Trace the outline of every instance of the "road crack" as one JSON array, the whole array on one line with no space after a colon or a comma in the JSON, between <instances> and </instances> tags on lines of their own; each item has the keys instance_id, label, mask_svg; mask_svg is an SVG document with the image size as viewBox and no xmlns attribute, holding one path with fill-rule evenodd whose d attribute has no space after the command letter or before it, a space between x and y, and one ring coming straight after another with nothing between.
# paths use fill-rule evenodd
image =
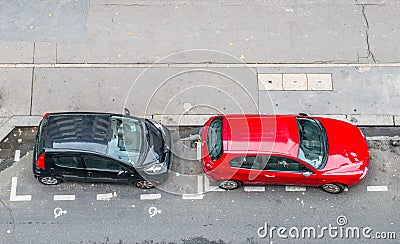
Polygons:
<instances>
[{"instance_id":1,"label":"road crack","mask_svg":"<svg viewBox=\"0 0 400 244\"><path fill-rule=\"evenodd\" d=\"M367 16L365 12L365 4L361 4L363 17L365 21L366 26L365 31L365 39L367 47L367 55L364 57L359 56L358 52L357 54L358 58L358 62L360 63L360 59L363 58L367 59L371 58L374 63L378 63L376 61L376 59L372 51L371 52L371 47L369 37L369 24Z\"/></svg>"},{"instance_id":2,"label":"road crack","mask_svg":"<svg viewBox=\"0 0 400 244\"><path fill-rule=\"evenodd\" d=\"M12 211L12 209L6 205L4 201L0 198L0 202L3 206L5 208L8 210L10 218L11 218L11 223L12 227L11 234L14 238L15 226L15 222L14 217Z\"/></svg>"}]
</instances>

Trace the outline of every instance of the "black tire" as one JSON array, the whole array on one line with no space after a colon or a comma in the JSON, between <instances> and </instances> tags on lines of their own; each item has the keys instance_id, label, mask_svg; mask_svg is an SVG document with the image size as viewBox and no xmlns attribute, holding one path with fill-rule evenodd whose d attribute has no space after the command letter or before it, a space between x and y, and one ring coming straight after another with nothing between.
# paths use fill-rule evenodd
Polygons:
<instances>
[{"instance_id":1,"label":"black tire","mask_svg":"<svg viewBox=\"0 0 400 244\"><path fill-rule=\"evenodd\" d=\"M329 183L322 185L320 188L326 192L333 194L337 194L343 192L345 188L345 185L338 183Z\"/></svg>"},{"instance_id":2,"label":"black tire","mask_svg":"<svg viewBox=\"0 0 400 244\"><path fill-rule=\"evenodd\" d=\"M219 182L219 187L225 190L233 190L238 188L243 184L239 181L233 180L222 180L220 181Z\"/></svg>"},{"instance_id":3,"label":"black tire","mask_svg":"<svg viewBox=\"0 0 400 244\"><path fill-rule=\"evenodd\" d=\"M151 182L146 180L142 180L134 182L134 185L139 188L142 189L150 189L154 187L155 187L154 183Z\"/></svg>"},{"instance_id":4,"label":"black tire","mask_svg":"<svg viewBox=\"0 0 400 244\"><path fill-rule=\"evenodd\" d=\"M39 182L45 185L57 185L61 183L63 181L61 180L51 176L41 176L39 177L38 178Z\"/></svg>"}]
</instances>

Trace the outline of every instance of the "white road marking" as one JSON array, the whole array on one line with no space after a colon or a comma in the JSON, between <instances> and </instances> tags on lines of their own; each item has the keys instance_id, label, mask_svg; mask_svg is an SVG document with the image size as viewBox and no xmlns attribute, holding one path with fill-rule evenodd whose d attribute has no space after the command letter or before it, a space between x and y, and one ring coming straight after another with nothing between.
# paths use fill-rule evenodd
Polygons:
<instances>
[{"instance_id":1,"label":"white road marking","mask_svg":"<svg viewBox=\"0 0 400 244\"><path fill-rule=\"evenodd\" d=\"M56 201L74 201L75 199L75 195L54 195L53 200Z\"/></svg>"},{"instance_id":2,"label":"white road marking","mask_svg":"<svg viewBox=\"0 0 400 244\"><path fill-rule=\"evenodd\" d=\"M140 200L150 200L161 199L161 194L141 194L140 196Z\"/></svg>"},{"instance_id":3,"label":"white road marking","mask_svg":"<svg viewBox=\"0 0 400 244\"><path fill-rule=\"evenodd\" d=\"M265 187L261 186L245 186L244 189L245 192L265 192Z\"/></svg>"},{"instance_id":4,"label":"white road marking","mask_svg":"<svg viewBox=\"0 0 400 244\"><path fill-rule=\"evenodd\" d=\"M372 192L381 191L388 191L388 186L367 186L367 191L374 191Z\"/></svg>"},{"instance_id":5,"label":"white road marking","mask_svg":"<svg viewBox=\"0 0 400 244\"><path fill-rule=\"evenodd\" d=\"M306 191L306 187L294 186L286 186L285 189L285 191L291 192Z\"/></svg>"},{"instance_id":6,"label":"white road marking","mask_svg":"<svg viewBox=\"0 0 400 244\"><path fill-rule=\"evenodd\" d=\"M202 194L183 194L182 197L183 200L196 200L203 199L204 195Z\"/></svg>"},{"instance_id":7,"label":"white road marking","mask_svg":"<svg viewBox=\"0 0 400 244\"><path fill-rule=\"evenodd\" d=\"M20 157L21 153L20 150L16 150L15 153L14 161L18 162L19 160L20 162Z\"/></svg>"},{"instance_id":8,"label":"white road marking","mask_svg":"<svg viewBox=\"0 0 400 244\"><path fill-rule=\"evenodd\" d=\"M11 191L10 196L10 201L31 201L32 196L30 195L22 195L18 196L16 195L17 183L17 177L12 177Z\"/></svg>"},{"instance_id":9,"label":"white road marking","mask_svg":"<svg viewBox=\"0 0 400 244\"><path fill-rule=\"evenodd\" d=\"M196 154L196 156L197 160L201 160L201 148L202 142L200 141L196 141L197 156Z\"/></svg>"},{"instance_id":10,"label":"white road marking","mask_svg":"<svg viewBox=\"0 0 400 244\"><path fill-rule=\"evenodd\" d=\"M113 197L113 193L108 193L104 194L97 194L97 195L96 199L99 200L104 200L102 201L106 200L108 201L112 199Z\"/></svg>"},{"instance_id":11,"label":"white road marking","mask_svg":"<svg viewBox=\"0 0 400 244\"><path fill-rule=\"evenodd\" d=\"M367 140L372 141L370 140L381 141L396 140L400 140L400 137L398 136L374 136L370 137L366 137Z\"/></svg>"},{"instance_id":12,"label":"white road marking","mask_svg":"<svg viewBox=\"0 0 400 244\"><path fill-rule=\"evenodd\" d=\"M222 192L226 190L220 188L217 186L210 186L210 182L208 178L205 175L204 179L204 183L205 181L204 186L205 192Z\"/></svg>"},{"instance_id":13,"label":"white road marking","mask_svg":"<svg viewBox=\"0 0 400 244\"><path fill-rule=\"evenodd\" d=\"M203 175L198 175L198 187L197 192L198 194L202 194L203 192L203 177L204 179Z\"/></svg>"}]
</instances>

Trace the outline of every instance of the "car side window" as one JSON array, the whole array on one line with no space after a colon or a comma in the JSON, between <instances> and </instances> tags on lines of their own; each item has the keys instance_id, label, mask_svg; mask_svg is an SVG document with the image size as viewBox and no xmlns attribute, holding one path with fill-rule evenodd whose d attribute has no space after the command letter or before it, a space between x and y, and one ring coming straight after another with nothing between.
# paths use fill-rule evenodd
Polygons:
<instances>
[{"instance_id":1,"label":"car side window","mask_svg":"<svg viewBox=\"0 0 400 244\"><path fill-rule=\"evenodd\" d=\"M267 156L241 156L235 158L230 161L230 165L231 167L240 168L250 169L259 170L263 170L266 164L269 157Z\"/></svg>"},{"instance_id":2,"label":"car side window","mask_svg":"<svg viewBox=\"0 0 400 244\"><path fill-rule=\"evenodd\" d=\"M103 170L108 171L119 171L121 170L121 166L117 163L109 159L108 159L101 157L89 155L84 156L84 158L86 166L87 169Z\"/></svg>"},{"instance_id":3,"label":"car side window","mask_svg":"<svg viewBox=\"0 0 400 244\"><path fill-rule=\"evenodd\" d=\"M76 156L53 156L52 159L55 165L60 167L75 168L83 168L81 164L80 157Z\"/></svg>"},{"instance_id":4,"label":"car side window","mask_svg":"<svg viewBox=\"0 0 400 244\"><path fill-rule=\"evenodd\" d=\"M271 156L266 166L265 170L284 171L305 172L310 171L309 169L300 163L296 161L289 158L273 156Z\"/></svg>"}]
</instances>

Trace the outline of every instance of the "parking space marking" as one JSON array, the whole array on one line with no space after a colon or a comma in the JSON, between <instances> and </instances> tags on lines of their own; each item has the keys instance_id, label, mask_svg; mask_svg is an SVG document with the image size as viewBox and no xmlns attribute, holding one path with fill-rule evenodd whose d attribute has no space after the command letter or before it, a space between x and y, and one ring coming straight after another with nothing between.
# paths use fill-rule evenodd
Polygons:
<instances>
[{"instance_id":1,"label":"parking space marking","mask_svg":"<svg viewBox=\"0 0 400 244\"><path fill-rule=\"evenodd\" d=\"M222 189L217 186L210 186L210 182L208 178L206 177L204 177L204 186L205 192L223 192L227 190Z\"/></svg>"},{"instance_id":2,"label":"parking space marking","mask_svg":"<svg viewBox=\"0 0 400 244\"><path fill-rule=\"evenodd\" d=\"M306 191L306 187L294 186L286 186L285 189L285 191L291 192Z\"/></svg>"},{"instance_id":3,"label":"parking space marking","mask_svg":"<svg viewBox=\"0 0 400 244\"><path fill-rule=\"evenodd\" d=\"M197 160L199 160L200 162L201 158L201 148L202 142L200 141L196 141L196 151L197 155L196 156Z\"/></svg>"},{"instance_id":4,"label":"parking space marking","mask_svg":"<svg viewBox=\"0 0 400 244\"><path fill-rule=\"evenodd\" d=\"M112 199L114 195L112 194L114 193L108 193L104 194L97 194L96 198L97 200L101 200L105 201L106 200L108 201Z\"/></svg>"},{"instance_id":5,"label":"parking space marking","mask_svg":"<svg viewBox=\"0 0 400 244\"><path fill-rule=\"evenodd\" d=\"M388 186L367 186L367 191L375 192L378 191L388 191Z\"/></svg>"},{"instance_id":6,"label":"parking space marking","mask_svg":"<svg viewBox=\"0 0 400 244\"><path fill-rule=\"evenodd\" d=\"M74 201L75 199L75 195L54 195L53 200L56 201Z\"/></svg>"},{"instance_id":7,"label":"parking space marking","mask_svg":"<svg viewBox=\"0 0 400 244\"><path fill-rule=\"evenodd\" d=\"M261 186L245 186L244 189L245 192L265 192L265 187Z\"/></svg>"},{"instance_id":8,"label":"parking space marking","mask_svg":"<svg viewBox=\"0 0 400 244\"><path fill-rule=\"evenodd\" d=\"M183 200L198 200L203 199L204 195L202 194L183 194L182 197Z\"/></svg>"},{"instance_id":9,"label":"parking space marking","mask_svg":"<svg viewBox=\"0 0 400 244\"><path fill-rule=\"evenodd\" d=\"M203 192L203 177L204 179L203 175L198 175L198 185L197 192L198 194L202 194Z\"/></svg>"},{"instance_id":10,"label":"parking space marking","mask_svg":"<svg viewBox=\"0 0 400 244\"><path fill-rule=\"evenodd\" d=\"M31 201L32 197L31 195L21 195L17 196L16 194L17 184L17 177L12 177L11 190L10 197L10 201Z\"/></svg>"},{"instance_id":11,"label":"parking space marking","mask_svg":"<svg viewBox=\"0 0 400 244\"><path fill-rule=\"evenodd\" d=\"M21 154L20 150L16 150L15 153L14 161L18 162L19 160L20 162L20 154Z\"/></svg>"},{"instance_id":12,"label":"parking space marking","mask_svg":"<svg viewBox=\"0 0 400 244\"><path fill-rule=\"evenodd\" d=\"M140 200L152 200L161 199L161 194L141 194L140 196Z\"/></svg>"}]
</instances>

